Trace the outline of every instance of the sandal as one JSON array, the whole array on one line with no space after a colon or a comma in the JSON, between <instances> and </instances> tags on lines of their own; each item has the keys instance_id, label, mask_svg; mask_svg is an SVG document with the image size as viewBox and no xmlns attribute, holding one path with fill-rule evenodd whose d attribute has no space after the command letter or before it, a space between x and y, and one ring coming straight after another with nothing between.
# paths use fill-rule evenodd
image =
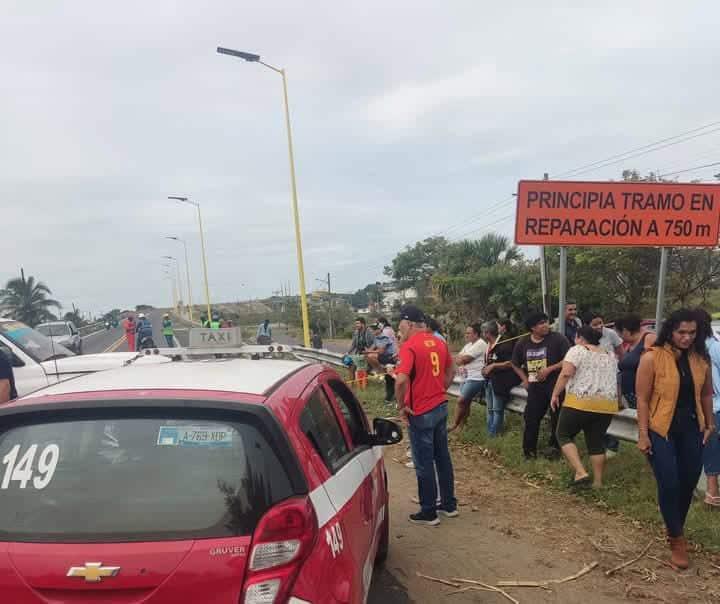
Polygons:
<instances>
[{"instance_id":1,"label":"sandal","mask_svg":"<svg viewBox=\"0 0 720 604\"><path fill-rule=\"evenodd\" d=\"M704 500L705 504L711 507L716 508L720 508L720 496L713 496L708 493L706 495Z\"/></svg>"},{"instance_id":2,"label":"sandal","mask_svg":"<svg viewBox=\"0 0 720 604\"><path fill-rule=\"evenodd\" d=\"M575 480L570 480L569 487L574 489L583 488L587 488L592 484L592 480L589 475L582 478Z\"/></svg>"}]
</instances>

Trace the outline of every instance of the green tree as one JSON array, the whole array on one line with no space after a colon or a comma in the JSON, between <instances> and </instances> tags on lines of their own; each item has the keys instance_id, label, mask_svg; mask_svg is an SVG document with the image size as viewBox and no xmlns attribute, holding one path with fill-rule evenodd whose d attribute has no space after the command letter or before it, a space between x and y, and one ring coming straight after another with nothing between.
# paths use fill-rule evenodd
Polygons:
<instances>
[{"instance_id":1,"label":"green tree","mask_svg":"<svg viewBox=\"0 0 720 604\"><path fill-rule=\"evenodd\" d=\"M415 288L418 292L418 297L423 299L428 290L430 279L438 270L449 246L449 242L444 237L436 236L418 242L413 246L408 246L402 251L396 255L391 264L384 269L385 274L397 282L400 287L407 288Z\"/></svg>"},{"instance_id":2,"label":"green tree","mask_svg":"<svg viewBox=\"0 0 720 604\"><path fill-rule=\"evenodd\" d=\"M350 296L350 303L353 308L367 308L371 303L382 302L383 298L383 294L381 286L377 283L372 283L367 285Z\"/></svg>"},{"instance_id":3,"label":"green tree","mask_svg":"<svg viewBox=\"0 0 720 604\"><path fill-rule=\"evenodd\" d=\"M0 307L5 315L33 326L43 322L57 319L50 309L55 308L59 309L61 306L59 302L49 297L52 293L47 285L31 276L26 278L23 274L20 278L10 279L6 284L4 289L0 290Z\"/></svg>"},{"instance_id":4,"label":"green tree","mask_svg":"<svg viewBox=\"0 0 720 604\"><path fill-rule=\"evenodd\" d=\"M63 317L63 320L68 321L74 323L77 327L81 327L87 323L82 317L80 313L79 309L76 309L71 312L67 312Z\"/></svg>"}]
</instances>

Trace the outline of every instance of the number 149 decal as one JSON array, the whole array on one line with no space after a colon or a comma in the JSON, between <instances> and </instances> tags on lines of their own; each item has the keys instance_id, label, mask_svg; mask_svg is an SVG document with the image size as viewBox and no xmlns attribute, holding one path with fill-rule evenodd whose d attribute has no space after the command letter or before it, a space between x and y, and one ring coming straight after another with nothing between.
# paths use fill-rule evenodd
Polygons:
<instances>
[{"instance_id":1,"label":"number 149 decal","mask_svg":"<svg viewBox=\"0 0 720 604\"><path fill-rule=\"evenodd\" d=\"M36 490L41 490L47 487L53 478L59 460L60 452L58 445L54 444L47 445L41 452L37 461L37 474L33 470L34 463L38 448L38 444L32 444L18 461L21 445L15 445L2 460L5 470L0 488L5 490L11 487L11 482L18 482L19 489L25 489L29 482Z\"/></svg>"},{"instance_id":2,"label":"number 149 decal","mask_svg":"<svg viewBox=\"0 0 720 604\"><path fill-rule=\"evenodd\" d=\"M342 531L338 522L329 527L325 532L326 536L326 540L334 559L342 552L344 545Z\"/></svg>"}]
</instances>

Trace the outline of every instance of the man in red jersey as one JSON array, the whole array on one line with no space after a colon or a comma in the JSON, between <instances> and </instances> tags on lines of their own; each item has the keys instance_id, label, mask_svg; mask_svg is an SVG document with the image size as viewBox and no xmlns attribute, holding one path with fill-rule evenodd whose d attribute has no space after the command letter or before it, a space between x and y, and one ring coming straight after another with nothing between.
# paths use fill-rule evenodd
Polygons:
<instances>
[{"instance_id":1,"label":"man in red jersey","mask_svg":"<svg viewBox=\"0 0 720 604\"><path fill-rule=\"evenodd\" d=\"M399 353L399 363L396 369L396 396L401 414L408 423L412 455L416 472L421 510L409 518L411 522L433 526L439 524L438 512L447 517L457 517L457 501L454 495L454 473L448 445L447 421L448 409L446 389L452 384L455 368L446 343L427 331L424 316L420 308L407 304L401 310L399 329L404 340ZM436 502L438 484L440 490L440 506ZM437 468L438 483L434 477Z\"/></svg>"}]
</instances>

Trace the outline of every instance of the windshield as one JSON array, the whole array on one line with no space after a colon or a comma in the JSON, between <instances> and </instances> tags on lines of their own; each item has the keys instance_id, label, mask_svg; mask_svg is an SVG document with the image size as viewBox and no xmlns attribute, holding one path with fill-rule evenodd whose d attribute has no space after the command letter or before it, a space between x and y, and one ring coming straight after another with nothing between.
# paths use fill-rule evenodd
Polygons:
<instances>
[{"instance_id":1,"label":"windshield","mask_svg":"<svg viewBox=\"0 0 720 604\"><path fill-rule=\"evenodd\" d=\"M5 337L18 347L30 357L37 362L41 362L53 359L74 356L74 353L61 345L54 342L45 335L37 331L18 321L13 321L9 322L0 322L0 335Z\"/></svg>"},{"instance_id":2,"label":"windshield","mask_svg":"<svg viewBox=\"0 0 720 604\"><path fill-rule=\"evenodd\" d=\"M63 323L50 323L38 325L35 329L39 332L46 336L67 336L71 334L70 330L67 324Z\"/></svg>"},{"instance_id":3,"label":"windshield","mask_svg":"<svg viewBox=\"0 0 720 604\"><path fill-rule=\"evenodd\" d=\"M181 419L170 416L148 418L106 418L18 426L0 434L2 513L0 517L0 540L46 542L105 542L227 537L252 534L260 518L270 506L294 494L287 472L260 427L250 424L198 417Z\"/></svg>"}]
</instances>

